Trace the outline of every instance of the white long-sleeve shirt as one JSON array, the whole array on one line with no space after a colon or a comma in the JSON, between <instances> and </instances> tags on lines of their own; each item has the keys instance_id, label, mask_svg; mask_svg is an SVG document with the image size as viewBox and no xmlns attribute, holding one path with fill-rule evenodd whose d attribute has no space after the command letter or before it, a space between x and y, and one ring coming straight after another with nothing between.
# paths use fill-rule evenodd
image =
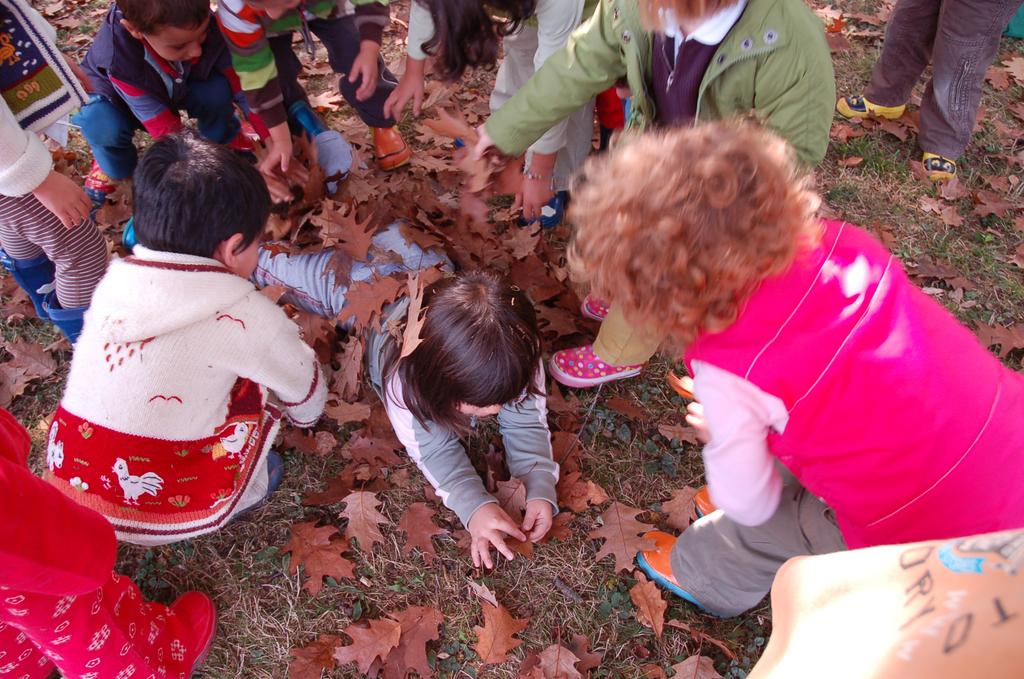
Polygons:
<instances>
[{"instance_id":1,"label":"white long-sleeve shirt","mask_svg":"<svg viewBox=\"0 0 1024 679\"><path fill-rule=\"evenodd\" d=\"M712 501L736 522L746 525L758 525L768 520L775 512L781 498L782 482L775 460L767 445L767 437L771 431L782 433L788 421L787 409L780 399L763 391L752 383L734 374L703 361L694 361L694 395L702 405L711 440L703 449L706 476Z\"/></svg>"}]
</instances>

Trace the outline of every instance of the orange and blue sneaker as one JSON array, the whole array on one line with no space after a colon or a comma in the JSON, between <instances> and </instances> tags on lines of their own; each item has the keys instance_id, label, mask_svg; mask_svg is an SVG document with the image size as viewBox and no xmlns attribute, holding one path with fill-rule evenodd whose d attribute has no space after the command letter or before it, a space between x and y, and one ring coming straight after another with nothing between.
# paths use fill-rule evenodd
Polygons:
<instances>
[{"instance_id":1,"label":"orange and blue sneaker","mask_svg":"<svg viewBox=\"0 0 1024 679\"><path fill-rule=\"evenodd\" d=\"M599 322L605 320L609 312L609 306L608 302L588 294L580 305L581 314L585 317Z\"/></svg>"},{"instance_id":2,"label":"orange and blue sneaker","mask_svg":"<svg viewBox=\"0 0 1024 679\"><path fill-rule=\"evenodd\" d=\"M946 157L933 153L923 152L922 162L927 173L928 178L934 182L947 180L951 179L957 175L957 165L955 161Z\"/></svg>"},{"instance_id":3,"label":"orange and blue sneaker","mask_svg":"<svg viewBox=\"0 0 1024 679\"><path fill-rule=\"evenodd\" d=\"M685 600L704 610L703 606L688 592L681 587L672 573L670 562L670 555L678 537L660 531L651 531L642 536L654 544L653 549L640 551L636 558L638 566L659 586L670 591Z\"/></svg>"},{"instance_id":4,"label":"orange and blue sneaker","mask_svg":"<svg viewBox=\"0 0 1024 679\"><path fill-rule=\"evenodd\" d=\"M717 508L712 501L709 494L708 486L705 485L698 489L693 499L694 503L694 512L698 518L703 517L716 511Z\"/></svg>"},{"instance_id":5,"label":"orange and blue sneaker","mask_svg":"<svg viewBox=\"0 0 1024 679\"><path fill-rule=\"evenodd\" d=\"M553 379L566 386L576 388L590 388L604 383L627 378L640 374L643 364L620 366L609 365L594 352L592 344L555 352L548 363Z\"/></svg>"},{"instance_id":6,"label":"orange and blue sneaker","mask_svg":"<svg viewBox=\"0 0 1024 679\"><path fill-rule=\"evenodd\" d=\"M906 109L906 105L890 106L883 106L870 102L862 95L853 95L842 97L837 101L836 110L843 116L847 118L865 118L871 115L879 118L892 119L898 119L903 115Z\"/></svg>"},{"instance_id":7,"label":"orange and blue sneaker","mask_svg":"<svg viewBox=\"0 0 1024 679\"><path fill-rule=\"evenodd\" d=\"M94 160L91 169L84 182L84 191L90 199L95 209L101 208L105 203L108 196L116 190L118 182L105 173Z\"/></svg>"}]
</instances>

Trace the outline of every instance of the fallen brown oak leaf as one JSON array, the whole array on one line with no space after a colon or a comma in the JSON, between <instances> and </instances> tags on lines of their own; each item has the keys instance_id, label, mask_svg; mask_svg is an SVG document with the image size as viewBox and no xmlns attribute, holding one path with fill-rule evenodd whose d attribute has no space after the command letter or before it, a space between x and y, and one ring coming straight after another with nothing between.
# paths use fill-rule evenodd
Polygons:
<instances>
[{"instance_id":1,"label":"fallen brown oak leaf","mask_svg":"<svg viewBox=\"0 0 1024 679\"><path fill-rule=\"evenodd\" d=\"M282 553L291 553L289 572L294 576L301 565L308 578L302 587L315 597L322 590L323 578L330 576L335 579L349 578L354 575L354 564L341 555L348 547L348 540L338 535L338 529L333 526L317 527L315 521L293 524L291 540L282 548Z\"/></svg>"},{"instance_id":2,"label":"fallen brown oak leaf","mask_svg":"<svg viewBox=\"0 0 1024 679\"><path fill-rule=\"evenodd\" d=\"M420 278L419 272L409 275L407 282L408 293L410 302L408 307L406 324L403 332L402 339L400 358L404 358L412 354L422 341L421 333L425 318L425 313L422 306L424 291L424 285Z\"/></svg>"},{"instance_id":3,"label":"fallen brown oak leaf","mask_svg":"<svg viewBox=\"0 0 1024 679\"><path fill-rule=\"evenodd\" d=\"M350 625L342 631L353 640L353 644L337 648L333 656L340 665L355 663L362 674L368 674L375 660L379 659L383 661L395 647L399 645L402 630L400 623L389 619L371 619L367 625L357 623Z\"/></svg>"},{"instance_id":4,"label":"fallen brown oak leaf","mask_svg":"<svg viewBox=\"0 0 1024 679\"><path fill-rule=\"evenodd\" d=\"M368 327L379 329L383 307L395 301L402 288L401 283L393 277L380 277L375 275L370 281L359 281L352 283L347 292L345 305L337 318L338 323L344 323L350 319L353 320L352 331L357 333Z\"/></svg>"},{"instance_id":5,"label":"fallen brown oak leaf","mask_svg":"<svg viewBox=\"0 0 1024 679\"><path fill-rule=\"evenodd\" d=\"M289 655L292 659L288 666L288 679L321 679L324 670L331 671L336 667L334 652L341 644L341 638L337 636L321 634L316 640L305 646L289 649Z\"/></svg>"},{"instance_id":6,"label":"fallen brown oak leaf","mask_svg":"<svg viewBox=\"0 0 1024 679\"><path fill-rule=\"evenodd\" d=\"M695 516L695 507L694 498L699 489L687 485L683 489L673 490L671 499L661 503L661 512L666 515L666 524L680 532L688 528Z\"/></svg>"},{"instance_id":7,"label":"fallen brown oak leaf","mask_svg":"<svg viewBox=\"0 0 1024 679\"><path fill-rule=\"evenodd\" d=\"M371 408L369 404L360 402L352 403L346 401L336 394L329 394L329 401L323 412L340 425L355 422L361 422L370 417L371 412Z\"/></svg>"},{"instance_id":8,"label":"fallen brown oak leaf","mask_svg":"<svg viewBox=\"0 0 1024 679\"><path fill-rule=\"evenodd\" d=\"M635 606L635 611L637 619L641 624L653 630L658 638L662 636L665 622L664 617L668 604L662 597L661 589L653 582L647 579L641 571L636 572L637 583L629 591L629 595Z\"/></svg>"},{"instance_id":9,"label":"fallen brown oak leaf","mask_svg":"<svg viewBox=\"0 0 1024 679\"><path fill-rule=\"evenodd\" d=\"M427 644L440 638L439 628L444 621L443 615L436 608L412 606L402 611L387 614L400 626L401 633L398 645L390 651L383 663L384 668L383 679L406 679L410 672L416 672L421 679L426 679L436 676L430 667L427 652Z\"/></svg>"},{"instance_id":10,"label":"fallen brown oak leaf","mask_svg":"<svg viewBox=\"0 0 1024 679\"><path fill-rule=\"evenodd\" d=\"M398 529L406 533L407 538L402 553L406 555L410 554L413 549L419 549L427 566L431 565L436 556L436 552L432 540L433 536L447 535L449 531L434 524L433 519L436 514L434 509L424 502L414 502L409 505L398 522Z\"/></svg>"},{"instance_id":11,"label":"fallen brown oak leaf","mask_svg":"<svg viewBox=\"0 0 1024 679\"><path fill-rule=\"evenodd\" d=\"M616 501L601 515L603 525L587 534L588 539L605 540L593 561L600 561L608 555L613 555L615 559L615 572L632 569L634 558L638 552L653 547L653 542L640 536L652 529L653 525L638 521L635 517L645 511L631 507Z\"/></svg>"},{"instance_id":12,"label":"fallen brown oak leaf","mask_svg":"<svg viewBox=\"0 0 1024 679\"><path fill-rule=\"evenodd\" d=\"M535 657L533 666L524 674L519 675L524 679L582 679L583 675L576 666L581 661L572 651L559 644L552 644Z\"/></svg>"},{"instance_id":13,"label":"fallen brown oak leaf","mask_svg":"<svg viewBox=\"0 0 1024 679\"><path fill-rule=\"evenodd\" d=\"M374 543L383 543L384 539L379 527L381 524L390 523L388 519L377 510L381 503L373 492L357 491L348 495L343 501L347 507L340 514L349 520L345 532L345 537L349 539L356 538L360 549L370 551Z\"/></svg>"},{"instance_id":14,"label":"fallen brown oak leaf","mask_svg":"<svg viewBox=\"0 0 1024 679\"><path fill-rule=\"evenodd\" d=\"M722 677L714 668L714 664L711 658L705 656L693 655L682 662L671 666L674 672L673 679L722 679Z\"/></svg>"},{"instance_id":15,"label":"fallen brown oak leaf","mask_svg":"<svg viewBox=\"0 0 1024 679\"><path fill-rule=\"evenodd\" d=\"M575 668L586 676L588 676L590 671L599 667L604 657L604 653L590 652L590 641L588 637L582 634L575 634L570 648L575 655L580 659Z\"/></svg>"},{"instance_id":16,"label":"fallen brown oak leaf","mask_svg":"<svg viewBox=\"0 0 1024 679\"><path fill-rule=\"evenodd\" d=\"M597 506L607 501L609 497L602 487L591 480L583 479L581 471L572 471L561 476L556 487L556 492L559 505L577 513L585 511L588 506Z\"/></svg>"},{"instance_id":17,"label":"fallen brown oak leaf","mask_svg":"<svg viewBox=\"0 0 1024 679\"><path fill-rule=\"evenodd\" d=\"M1024 347L1024 323L1020 323L1013 326L995 326L978 323L976 329L976 333L983 345L987 347L1000 346L998 354L1000 358L1005 358L1010 352Z\"/></svg>"},{"instance_id":18,"label":"fallen brown oak leaf","mask_svg":"<svg viewBox=\"0 0 1024 679\"><path fill-rule=\"evenodd\" d=\"M521 640L514 637L529 625L529 619L517 619L502 605L493 606L485 602L480 602L484 620L483 626L476 626L472 629L479 639L473 648L484 665L502 663L508 659L507 654L522 644Z\"/></svg>"}]
</instances>

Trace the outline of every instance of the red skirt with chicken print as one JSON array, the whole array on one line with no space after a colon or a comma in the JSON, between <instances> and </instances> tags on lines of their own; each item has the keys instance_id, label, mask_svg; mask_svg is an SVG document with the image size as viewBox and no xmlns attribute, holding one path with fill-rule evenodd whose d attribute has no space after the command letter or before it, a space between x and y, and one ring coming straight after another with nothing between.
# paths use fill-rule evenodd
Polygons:
<instances>
[{"instance_id":1,"label":"red skirt with chicken print","mask_svg":"<svg viewBox=\"0 0 1024 679\"><path fill-rule=\"evenodd\" d=\"M232 388L226 420L208 437L196 440L165 440L122 433L88 421L58 406L50 428L46 452L46 479L76 501L105 515L115 527L119 539L140 544L158 544L171 542L216 530L241 508L237 505L257 472L265 469L267 453L279 426L280 412L267 404L260 386L241 377Z\"/></svg>"}]
</instances>

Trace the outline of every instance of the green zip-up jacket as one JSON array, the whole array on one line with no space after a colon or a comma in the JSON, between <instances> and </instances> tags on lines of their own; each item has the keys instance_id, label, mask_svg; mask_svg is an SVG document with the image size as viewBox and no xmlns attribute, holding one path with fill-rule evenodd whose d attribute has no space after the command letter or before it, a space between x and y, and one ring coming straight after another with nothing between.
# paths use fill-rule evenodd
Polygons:
<instances>
[{"instance_id":1,"label":"green zip-up jacket","mask_svg":"<svg viewBox=\"0 0 1024 679\"><path fill-rule=\"evenodd\" d=\"M697 121L716 120L752 112L791 143L801 161L808 166L818 165L825 155L835 99L835 82L830 52L825 40L823 24L801 0L749 0L743 14L719 45L698 90ZM551 56L522 89L487 121L485 129L500 150L511 155L520 155L549 128L601 92L625 77L633 95L627 129L643 129L656 120L654 97L650 92L652 73L652 34L643 28L636 0L601 0L597 10L571 37L565 49Z\"/></svg>"}]
</instances>

